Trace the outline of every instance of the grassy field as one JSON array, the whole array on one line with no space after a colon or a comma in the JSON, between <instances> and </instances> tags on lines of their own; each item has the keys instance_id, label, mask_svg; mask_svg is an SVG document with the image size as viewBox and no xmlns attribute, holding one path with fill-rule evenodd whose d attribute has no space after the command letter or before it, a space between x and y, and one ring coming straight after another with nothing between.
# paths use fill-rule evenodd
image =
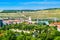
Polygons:
<instances>
[{"instance_id":1,"label":"grassy field","mask_svg":"<svg viewBox=\"0 0 60 40\"><path fill-rule=\"evenodd\" d=\"M39 11L32 13L27 13L23 15L28 15L34 18L54 18L55 17L60 18L60 10L41 10L43 11Z\"/></svg>"},{"instance_id":2,"label":"grassy field","mask_svg":"<svg viewBox=\"0 0 60 40\"><path fill-rule=\"evenodd\" d=\"M40 10L36 11L29 12L17 13L0 13L0 17L2 18L9 17L20 17L27 16L31 16L33 18L56 18L54 17L59 18L60 18L60 9L55 9L57 10L44 10L38 11Z\"/></svg>"}]
</instances>

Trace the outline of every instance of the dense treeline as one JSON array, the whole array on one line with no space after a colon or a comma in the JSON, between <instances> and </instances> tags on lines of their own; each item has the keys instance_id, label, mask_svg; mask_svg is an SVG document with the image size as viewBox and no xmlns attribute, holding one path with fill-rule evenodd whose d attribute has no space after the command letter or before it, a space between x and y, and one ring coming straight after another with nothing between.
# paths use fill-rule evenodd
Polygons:
<instances>
[{"instance_id":1,"label":"dense treeline","mask_svg":"<svg viewBox=\"0 0 60 40\"><path fill-rule=\"evenodd\" d=\"M30 24L22 23L20 24L16 24L6 25L8 26L4 25L4 26L0 28L0 40L60 40L60 32L58 31L57 31L56 27L51 26L51 27L47 25L40 25L36 24L38 25L34 24ZM23 31L21 32L16 32L18 31L14 32L14 31L10 29L15 29L16 30L17 29L27 31L27 30L31 33L24 33Z\"/></svg>"},{"instance_id":2,"label":"dense treeline","mask_svg":"<svg viewBox=\"0 0 60 40\"><path fill-rule=\"evenodd\" d=\"M4 10L1 12L0 13L12 13L23 12L23 11L26 12L34 12L44 10L55 10L60 9L60 8L48 8L50 9L45 9L33 10Z\"/></svg>"},{"instance_id":3,"label":"dense treeline","mask_svg":"<svg viewBox=\"0 0 60 40\"><path fill-rule=\"evenodd\" d=\"M3 10L1 13L14 13L21 12L22 14L23 11L26 12L33 12L37 10Z\"/></svg>"}]
</instances>

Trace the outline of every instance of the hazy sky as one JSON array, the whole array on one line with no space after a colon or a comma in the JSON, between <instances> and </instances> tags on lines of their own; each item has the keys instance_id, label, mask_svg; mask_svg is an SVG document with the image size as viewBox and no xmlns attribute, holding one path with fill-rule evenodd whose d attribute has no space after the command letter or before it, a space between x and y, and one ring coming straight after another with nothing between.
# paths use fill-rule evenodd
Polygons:
<instances>
[{"instance_id":1,"label":"hazy sky","mask_svg":"<svg viewBox=\"0 0 60 40\"><path fill-rule=\"evenodd\" d=\"M60 0L0 0L0 9L3 9L1 10L6 9L4 10L9 9L7 10L12 9L21 9L19 10L24 9L40 9L53 8L60 8Z\"/></svg>"}]
</instances>

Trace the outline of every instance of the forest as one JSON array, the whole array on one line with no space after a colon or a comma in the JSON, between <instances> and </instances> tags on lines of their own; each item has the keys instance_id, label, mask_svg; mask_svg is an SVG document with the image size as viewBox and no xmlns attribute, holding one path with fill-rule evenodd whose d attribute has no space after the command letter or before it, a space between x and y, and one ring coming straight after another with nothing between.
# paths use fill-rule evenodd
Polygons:
<instances>
[{"instance_id":1,"label":"forest","mask_svg":"<svg viewBox=\"0 0 60 40\"><path fill-rule=\"evenodd\" d=\"M35 24L31 24L21 23L19 24L15 24L5 25L2 27L0 27L0 40L60 40L60 32L56 30L58 29L57 28L53 26L43 25ZM22 30L22 32L14 31L10 29L14 29L17 30L15 29ZM25 32L23 31L29 31L29 33Z\"/></svg>"}]
</instances>

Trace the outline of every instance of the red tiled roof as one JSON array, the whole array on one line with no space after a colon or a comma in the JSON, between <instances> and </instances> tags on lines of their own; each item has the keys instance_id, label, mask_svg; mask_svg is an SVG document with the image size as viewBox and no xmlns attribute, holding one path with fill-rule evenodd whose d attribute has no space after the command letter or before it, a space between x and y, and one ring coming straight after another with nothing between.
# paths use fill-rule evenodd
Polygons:
<instances>
[{"instance_id":1,"label":"red tiled roof","mask_svg":"<svg viewBox=\"0 0 60 40\"><path fill-rule=\"evenodd\" d=\"M53 23L52 23L48 26L57 26L57 28L60 28L60 22L55 22Z\"/></svg>"},{"instance_id":2,"label":"red tiled roof","mask_svg":"<svg viewBox=\"0 0 60 40\"><path fill-rule=\"evenodd\" d=\"M60 22L56 22L54 23L50 23L56 25L60 25Z\"/></svg>"},{"instance_id":3,"label":"red tiled roof","mask_svg":"<svg viewBox=\"0 0 60 40\"><path fill-rule=\"evenodd\" d=\"M52 24L59 25L60 25L60 22L56 22Z\"/></svg>"},{"instance_id":4,"label":"red tiled roof","mask_svg":"<svg viewBox=\"0 0 60 40\"><path fill-rule=\"evenodd\" d=\"M19 22L21 20L14 20L15 22Z\"/></svg>"},{"instance_id":5,"label":"red tiled roof","mask_svg":"<svg viewBox=\"0 0 60 40\"><path fill-rule=\"evenodd\" d=\"M60 25L57 25L57 28L60 28Z\"/></svg>"}]
</instances>

